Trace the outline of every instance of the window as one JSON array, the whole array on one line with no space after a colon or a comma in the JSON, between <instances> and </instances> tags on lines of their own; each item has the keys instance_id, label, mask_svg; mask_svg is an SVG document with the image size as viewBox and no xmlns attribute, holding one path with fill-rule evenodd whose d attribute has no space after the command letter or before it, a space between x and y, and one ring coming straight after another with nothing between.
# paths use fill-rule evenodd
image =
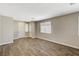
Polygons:
<instances>
[{"instance_id":1,"label":"window","mask_svg":"<svg viewBox=\"0 0 79 59\"><path fill-rule=\"evenodd\" d=\"M25 23L25 32L28 32L28 25L29 24Z\"/></svg>"},{"instance_id":2,"label":"window","mask_svg":"<svg viewBox=\"0 0 79 59\"><path fill-rule=\"evenodd\" d=\"M51 33L51 22L42 22L44 23L40 23L40 32L43 33Z\"/></svg>"}]
</instances>

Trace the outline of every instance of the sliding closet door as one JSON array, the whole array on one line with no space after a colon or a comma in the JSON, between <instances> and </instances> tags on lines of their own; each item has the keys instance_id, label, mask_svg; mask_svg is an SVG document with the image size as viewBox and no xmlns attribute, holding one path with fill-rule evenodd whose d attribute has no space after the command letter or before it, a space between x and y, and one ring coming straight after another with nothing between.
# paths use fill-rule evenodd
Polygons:
<instances>
[{"instance_id":1,"label":"sliding closet door","mask_svg":"<svg viewBox=\"0 0 79 59\"><path fill-rule=\"evenodd\" d=\"M79 15L78 17L78 40L79 38Z\"/></svg>"},{"instance_id":2,"label":"sliding closet door","mask_svg":"<svg viewBox=\"0 0 79 59\"><path fill-rule=\"evenodd\" d=\"M3 44L12 43L13 41L13 22L12 18L6 17L2 17L2 23L3 27L2 25L3 35L2 34L3 37Z\"/></svg>"},{"instance_id":3,"label":"sliding closet door","mask_svg":"<svg viewBox=\"0 0 79 59\"><path fill-rule=\"evenodd\" d=\"M2 20L0 16L0 46L2 42Z\"/></svg>"}]
</instances>

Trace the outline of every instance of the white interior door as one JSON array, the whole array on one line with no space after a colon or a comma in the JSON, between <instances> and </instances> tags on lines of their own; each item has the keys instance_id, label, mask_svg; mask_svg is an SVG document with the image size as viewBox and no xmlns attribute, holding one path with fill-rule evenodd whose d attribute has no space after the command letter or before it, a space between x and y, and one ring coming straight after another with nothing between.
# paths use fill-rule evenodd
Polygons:
<instances>
[{"instance_id":1,"label":"white interior door","mask_svg":"<svg viewBox=\"0 0 79 59\"><path fill-rule=\"evenodd\" d=\"M18 38L26 37L25 36L25 24L22 22L18 22Z\"/></svg>"}]
</instances>

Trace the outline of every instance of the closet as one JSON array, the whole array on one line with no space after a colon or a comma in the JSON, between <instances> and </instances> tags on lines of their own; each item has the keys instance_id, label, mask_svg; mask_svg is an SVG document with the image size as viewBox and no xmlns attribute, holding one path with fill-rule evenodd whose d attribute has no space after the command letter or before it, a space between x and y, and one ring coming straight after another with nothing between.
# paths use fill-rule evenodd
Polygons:
<instances>
[{"instance_id":1,"label":"closet","mask_svg":"<svg viewBox=\"0 0 79 59\"><path fill-rule=\"evenodd\" d=\"M13 18L4 16L0 16L0 45L11 43L13 42L13 25L14 21L13 23Z\"/></svg>"}]
</instances>

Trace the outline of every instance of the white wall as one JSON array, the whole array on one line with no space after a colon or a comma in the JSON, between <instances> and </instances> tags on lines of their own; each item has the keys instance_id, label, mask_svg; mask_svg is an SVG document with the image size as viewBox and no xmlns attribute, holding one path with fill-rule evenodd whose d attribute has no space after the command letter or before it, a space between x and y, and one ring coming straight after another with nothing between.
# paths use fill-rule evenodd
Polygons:
<instances>
[{"instance_id":1,"label":"white wall","mask_svg":"<svg viewBox=\"0 0 79 59\"><path fill-rule=\"evenodd\" d=\"M78 31L78 19L79 13L75 13L73 14L66 15L59 17L57 17L45 20L45 21L42 21L36 23L37 27L37 34L36 32L37 37L43 39L53 42L65 45L77 48L79 49L79 44L78 33L77 35ZM52 32L53 33L49 34L40 33L40 24L41 22L45 22L46 21L48 21L52 22Z\"/></svg>"},{"instance_id":2,"label":"white wall","mask_svg":"<svg viewBox=\"0 0 79 59\"><path fill-rule=\"evenodd\" d=\"M4 16L0 16L0 23L1 21L0 28L1 36L0 41L0 45L9 43L13 43L13 18Z\"/></svg>"}]
</instances>

